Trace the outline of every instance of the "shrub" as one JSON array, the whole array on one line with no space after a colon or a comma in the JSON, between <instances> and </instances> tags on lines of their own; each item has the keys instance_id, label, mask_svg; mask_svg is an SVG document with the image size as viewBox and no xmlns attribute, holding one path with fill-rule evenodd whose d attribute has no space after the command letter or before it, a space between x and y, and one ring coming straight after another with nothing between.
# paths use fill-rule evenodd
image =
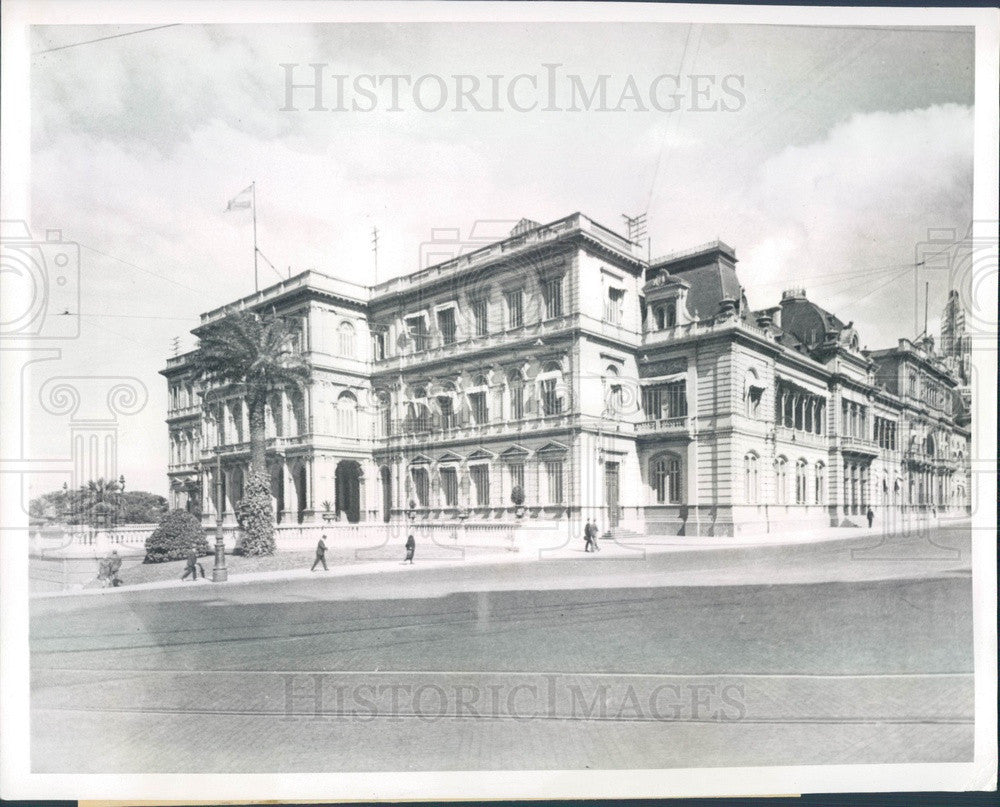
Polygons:
<instances>
[{"instance_id":1,"label":"shrub","mask_svg":"<svg viewBox=\"0 0 1000 807\"><path fill-rule=\"evenodd\" d=\"M184 510L173 510L164 516L157 527L145 542L145 563L155 563L185 559L193 545L199 556L212 554L204 531L196 517Z\"/></svg>"},{"instance_id":2,"label":"shrub","mask_svg":"<svg viewBox=\"0 0 1000 807\"><path fill-rule=\"evenodd\" d=\"M237 519L244 533L236 551L243 555L274 555L276 547L269 475L265 473L252 473L248 476L243 498L237 506Z\"/></svg>"},{"instance_id":3,"label":"shrub","mask_svg":"<svg viewBox=\"0 0 1000 807\"><path fill-rule=\"evenodd\" d=\"M519 508L525 502L525 495L521 485L515 485L511 490L510 496L512 503Z\"/></svg>"}]
</instances>

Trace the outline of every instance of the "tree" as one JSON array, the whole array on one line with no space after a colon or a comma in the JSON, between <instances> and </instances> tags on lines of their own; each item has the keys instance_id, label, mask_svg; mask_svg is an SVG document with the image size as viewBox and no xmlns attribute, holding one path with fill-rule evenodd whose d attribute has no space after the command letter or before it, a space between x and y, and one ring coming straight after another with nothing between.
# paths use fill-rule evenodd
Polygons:
<instances>
[{"instance_id":1,"label":"tree","mask_svg":"<svg viewBox=\"0 0 1000 807\"><path fill-rule=\"evenodd\" d=\"M121 514L119 524L140 524L158 523L168 511L168 502L164 497L145 491L128 491L121 495Z\"/></svg>"},{"instance_id":2,"label":"tree","mask_svg":"<svg viewBox=\"0 0 1000 807\"><path fill-rule=\"evenodd\" d=\"M107 480L102 477L88 482L80 488L80 499L85 523L97 526L106 526L112 523L120 505L122 492L118 480Z\"/></svg>"},{"instance_id":3,"label":"tree","mask_svg":"<svg viewBox=\"0 0 1000 807\"><path fill-rule=\"evenodd\" d=\"M193 364L196 376L205 384L232 385L240 389L248 410L250 431L251 472L266 473L265 440L265 407L268 394L292 387L302 388L310 379L310 364L295 343L295 334L288 321L275 315L261 316L248 310L231 314L203 331Z\"/></svg>"},{"instance_id":4,"label":"tree","mask_svg":"<svg viewBox=\"0 0 1000 807\"><path fill-rule=\"evenodd\" d=\"M123 493L110 490L105 480L96 480L77 489L64 489L48 492L31 499L29 505L29 516L35 521L43 521L49 523L84 524L91 526L106 526L109 512L115 512L109 506L113 500L117 508L117 524L158 523L169 508L165 497L145 491L128 491Z\"/></svg>"},{"instance_id":5,"label":"tree","mask_svg":"<svg viewBox=\"0 0 1000 807\"><path fill-rule=\"evenodd\" d=\"M237 509L245 535L240 550L247 554L274 554L274 522L266 460L266 436L265 415L267 398L273 392L293 387L302 388L310 380L310 364L296 343L295 334L290 322L273 314L264 317L248 310L231 314L203 330L193 364L195 375L207 389L213 385L238 387L248 410L251 464L244 496Z\"/></svg>"}]
</instances>

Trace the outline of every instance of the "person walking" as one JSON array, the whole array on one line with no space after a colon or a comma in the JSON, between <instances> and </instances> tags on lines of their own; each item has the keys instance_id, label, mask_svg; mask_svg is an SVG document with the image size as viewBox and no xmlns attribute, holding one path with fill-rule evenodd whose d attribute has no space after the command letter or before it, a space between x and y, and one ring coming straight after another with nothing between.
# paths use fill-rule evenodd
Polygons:
<instances>
[{"instance_id":1,"label":"person walking","mask_svg":"<svg viewBox=\"0 0 1000 807\"><path fill-rule=\"evenodd\" d=\"M585 524L584 531L585 547L584 551L589 553L594 551L593 546L593 539L592 524L589 518Z\"/></svg>"},{"instance_id":2,"label":"person walking","mask_svg":"<svg viewBox=\"0 0 1000 807\"><path fill-rule=\"evenodd\" d=\"M412 533L409 534L405 544L406 554L404 562L405 564L407 562L412 565L415 551L415 539Z\"/></svg>"},{"instance_id":3,"label":"person walking","mask_svg":"<svg viewBox=\"0 0 1000 807\"><path fill-rule=\"evenodd\" d=\"M116 587L120 586L122 582L118 575L120 569L122 564L122 560L117 551L114 549L108 559L108 579L109 583L112 587Z\"/></svg>"},{"instance_id":4,"label":"person walking","mask_svg":"<svg viewBox=\"0 0 1000 807\"><path fill-rule=\"evenodd\" d=\"M326 536L323 534L316 547L316 553L314 561L311 568L311 571L315 571L317 564L322 563L324 570L328 572L328 567L325 558L327 548L325 541Z\"/></svg>"},{"instance_id":5,"label":"person walking","mask_svg":"<svg viewBox=\"0 0 1000 807\"><path fill-rule=\"evenodd\" d=\"M591 544L594 552L599 552L601 548L600 547L597 540L599 532L599 529L595 521L591 521Z\"/></svg>"},{"instance_id":6,"label":"person walking","mask_svg":"<svg viewBox=\"0 0 1000 807\"><path fill-rule=\"evenodd\" d=\"M875 515L871 507L869 507L867 511L867 516L868 526L871 530L874 521Z\"/></svg>"},{"instance_id":7,"label":"person walking","mask_svg":"<svg viewBox=\"0 0 1000 807\"><path fill-rule=\"evenodd\" d=\"M180 580L183 581L190 575L195 583L198 578L198 570L201 565L198 561L198 557L196 547L192 546L187 556L185 571ZM204 571L202 567L201 572L204 579Z\"/></svg>"}]
</instances>

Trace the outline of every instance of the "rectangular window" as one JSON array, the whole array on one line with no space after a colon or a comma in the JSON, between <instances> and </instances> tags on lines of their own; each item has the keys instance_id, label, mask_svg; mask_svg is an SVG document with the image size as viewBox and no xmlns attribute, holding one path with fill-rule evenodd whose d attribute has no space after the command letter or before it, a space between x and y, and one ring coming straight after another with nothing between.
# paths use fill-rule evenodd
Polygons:
<instances>
[{"instance_id":1,"label":"rectangular window","mask_svg":"<svg viewBox=\"0 0 1000 807\"><path fill-rule=\"evenodd\" d=\"M563 504L563 460L554 460L552 461L545 461L545 466L547 482L548 504Z\"/></svg>"},{"instance_id":2,"label":"rectangular window","mask_svg":"<svg viewBox=\"0 0 1000 807\"><path fill-rule=\"evenodd\" d=\"M486 392L475 392L469 394L470 405L474 422L478 425L488 423L489 417Z\"/></svg>"},{"instance_id":3,"label":"rectangular window","mask_svg":"<svg viewBox=\"0 0 1000 807\"><path fill-rule=\"evenodd\" d=\"M506 293L507 317L507 324L510 329L523 327L523 294L521 290L517 290Z\"/></svg>"},{"instance_id":4,"label":"rectangular window","mask_svg":"<svg viewBox=\"0 0 1000 807\"><path fill-rule=\"evenodd\" d=\"M511 490L515 487L520 487L522 492L526 493L524 486L524 463L512 463L508 465L508 472Z\"/></svg>"},{"instance_id":5,"label":"rectangular window","mask_svg":"<svg viewBox=\"0 0 1000 807\"><path fill-rule=\"evenodd\" d=\"M510 416L512 420L520 420L524 418L524 391L523 382L519 381L511 382L509 389L510 403Z\"/></svg>"},{"instance_id":6,"label":"rectangular window","mask_svg":"<svg viewBox=\"0 0 1000 807\"><path fill-rule=\"evenodd\" d=\"M449 507L458 507L458 490L457 469L450 467L442 467L440 471L441 488L444 506Z\"/></svg>"},{"instance_id":7,"label":"rectangular window","mask_svg":"<svg viewBox=\"0 0 1000 807\"><path fill-rule=\"evenodd\" d=\"M560 277L547 280L544 285L543 292L545 300L545 310L547 319L559 317L563 315L563 308L562 291L563 279Z\"/></svg>"},{"instance_id":8,"label":"rectangular window","mask_svg":"<svg viewBox=\"0 0 1000 807\"><path fill-rule=\"evenodd\" d=\"M475 336L484 336L488 335L488 304L486 300L476 300L472 304L474 323Z\"/></svg>"},{"instance_id":9,"label":"rectangular window","mask_svg":"<svg viewBox=\"0 0 1000 807\"><path fill-rule=\"evenodd\" d=\"M385 359L385 333L377 333L373 335L373 346L374 360L379 361Z\"/></svg>"},{"instance_id":10,"label":"rectangular window","mask_svg":"<svg viewBox=\"0 0 1000 807\"><path fill-rule=\"evenodd\" d=\"M427 508L429 500L429 478L427 468L415 468L412 472L415 496L418 506Z\"/></svg>"},{"instance_id":11,"label":"rectangular window","mask_svg":"<svg viewBox=\"0 0 1000 807\"><path fill-rule=\"evenodd\" d=\"M426 321L423 316L409 317L405 321L406 330L413 341L414 351L418 352L426 350L430 347L430 339L428 334Z\"/></svg>"},{"instance_id":12,"label":"rectangular window","mask_svg":"<svg viewBox=\"0 0 1000 807\"><path fill-rule=\"evenodd\" d=\"M557 395L557 381L554 377L542 381L540 385L541 399L543 414L546 416L558 414L560 410L560 401Z\"/></svg>"},{"instance_id":13,"label":"rectangular window","mask_svg":"<svg viewBox=\"0 0 1000 807\"><path fill-rule=\"evenodd\" d=\"M604 318L606 322L616 325L621 325L623 318L623 313L625 290L614 287L609 287L607 299L605 301L605 307Z\"/></svg>"},{"instance_id":14,"label":"rectangular window","mask_svg":"<svg viewBox=\"0 0 1000 807\"><path fill-rule=\"evenodd\" d=\"M485 465L476 465L470 467L470 475L475 493L476 507L488 507L490 503L489 468Z\"/></svg>"},{"instance_id":15,"label":"rectangular window","mask_svg":"<svg viewBox=\"0 0 1000 807\"><path fill-rule=\"evenodd\" d=\"M669 418L677 418L687 416L686 380L681 380L676 382L672 382L666 385L665 389L666 407L666 416Z\"/></svg>"},{"instance_id":16,"label":"rectangular window","mask_svg":"<svg viewBox=\"0 0 1000 807\"><path fill-rule=\"evenodd\" d=\"M441 334L442 344L447 345L455 343L457 330L456 325L455 308L449 308L437 312L438 327Z\"/></svg>"}]
</instances>

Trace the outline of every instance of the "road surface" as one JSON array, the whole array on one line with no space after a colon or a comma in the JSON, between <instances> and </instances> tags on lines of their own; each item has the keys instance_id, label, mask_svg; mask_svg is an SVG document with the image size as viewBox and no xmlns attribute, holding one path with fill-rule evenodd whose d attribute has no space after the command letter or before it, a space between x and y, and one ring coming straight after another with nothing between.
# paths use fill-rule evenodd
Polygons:
<instances>
[{"instance_id":1,"label":"road surface","mask_svg":"<svg viewBox=\"0 0 1000 807\"><path fill-rule=\"evenodd\" d=\"M467 769L639 768L794 764L967 761L973 756L972 608L968 528L917 538L872 539L650 555L641 560L581 559L426 569L230 586L216 585L32 601L32 769L38 772L284 772Z\"/></svg>"}]
</instances>

